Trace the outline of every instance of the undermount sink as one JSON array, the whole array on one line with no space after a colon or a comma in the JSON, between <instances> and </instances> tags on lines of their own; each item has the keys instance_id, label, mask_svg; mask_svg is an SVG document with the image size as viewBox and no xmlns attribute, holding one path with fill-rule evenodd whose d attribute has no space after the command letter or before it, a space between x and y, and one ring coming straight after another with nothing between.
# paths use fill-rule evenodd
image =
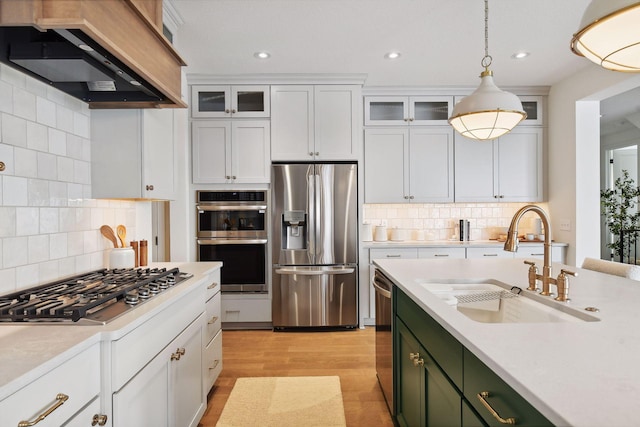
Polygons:
<instances>
[{"instance_id":1,"label":"undermount sink","mask_svg":"<svg viewBox=\"0 0 640 427\"><path fill-rule=\"evenodd\" d=\"M577 309L568 306L564 303L558 303L551 298L542 296L492 279L472 280L416 280L424 288L450 305L471 320L484 323L526 323L600 321L600 319Z\"/></svg>"}]
</instances>

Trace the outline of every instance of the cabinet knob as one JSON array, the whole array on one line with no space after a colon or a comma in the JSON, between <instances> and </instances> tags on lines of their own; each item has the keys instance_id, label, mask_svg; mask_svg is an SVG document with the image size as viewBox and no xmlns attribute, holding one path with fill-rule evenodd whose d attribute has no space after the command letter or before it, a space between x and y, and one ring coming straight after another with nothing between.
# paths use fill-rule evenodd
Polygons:
<instances>
[{"instance_id":1,"label":"cabinet knob","mask_svg":"<svg viewBox=\"0 0 640 427\"><path fill-rule=\"evenodd\" d=\"M504 198L504 195L500 195L499 198Z\"/></svg>"},{"instance_id":2,"label":"cabinet knob","mask_svg":"<svg viewBox=\"0 0 640 427\"><path fill-rule=\"evenodd\" d=\"M217 316L213 316L208 322L208 324L213 324L217 322L218 318Z\"/></svg>"},{"instance_id":3,"label":"cabinet knob","mask_svg":"<svg viewBox=\"0 0 640 427\"><path fill-rule=\"evenodd\" d=\"M418 367L419 366L424 366L424 359L422 358L417 358L413 360L413 362L414 366Z\"/></svg>"},{"instance_id":4,"label":"cabinet knob","mask_svg":"<svg viewBox=\"0 0 640 427\"><path fill-rule=\"evenodd\" d=\"M409 122L413 122L414 120L414 118L409 118Z\"/></svg>"},{"instance_id":5,"label":"cabinet knob","mask_svg":"<svg viewBox=\"0 0 640 427\"><path fill-rule=\"evenodd\" d=\"M229 109L225 109L225 113L229 114L230 112L230 110Z\"/></svg>"},{"instance_id":6,"label":"cabinet knob","mask_svg":"<svg viewBox=\"0 0 640 427\"><path fill-rule=\"evenodd\" d=\"M314 156L318 156L321 154L318 152L313 153L316 155Z\"/></svg>"},{"instance_id":7,"label":"cabinet knob","mask_svg":"<svg viewBox=\"0 0 640 427\"><path fill-rule=\"evenodd\" d=\"M408 118L404 118L403 121L407 122L410 120Z\"/></svg>"},{"instance_id":8,"label":"cabinet knob","mask_svg":"<svg viewBox=\"0 0 640 427\"><path fill-rule=\"evenodd\" d=\"M236 176L232 176L232 179L235 180L236 178Z\"/></svg>"},{"instance_id":9,"label":"cabinet knob","mask_svg":"<svg viewBox=\"0 0 640 427\"><path fill-rule=\"evenodd\" d=\"M404 196L404 199L409 199L409 196Z\"/></svg>"},{"instance_id":10,"label":"cabinet knob","mask_svg":"<svg viewBox=\"0 0 640 427\"><path fill-rule=\"evenodd\" d=\"M226 178L227 179L231 179L231 176L227 175Z\"/></svg>"},{"instance_id":11,"label":"cabinet knob","mask_svg":"<svg viewBox=\"0 0 640 427\"><path fill-rule=\"evenodd\" d=\"M5 170L6 167L4 162L0 161L0 172Z\"/></svg>"},{"instance_id":12,"label":"cabinet knob","mask_svg":"<svg viewBox=\"0 0 640 427\"><path fill-rule=\"evenodd\" d=\"M105 426L108 419L107 415L101 414L95 414L92 419L92 421L91 425L94 426L98 425L99 426Z\"/></svg>"},{"instance_id":13,"label":"cabinet knob","mask_svg":"<svg viewBox=\"0 0 640 427\"><path fill-rule=\"evenodd\" d=\"M146 185L146 187L145 187L147 191L152 191L154 190L154 186L152 185Z\"/></svg>"},{"instance_id":14,"label":"cabinet knob","mask_svg":"<svg viewBox=\"0 0 640 427\"><path fill-rule=\"evenodd\" d=\"M309 152L309 156L313 156L315 154L313 152Z\"/></svg>"},{"instance_id":15,"label":"cabinet knob","mask_svg":"<svg viewBox=\"0 0 640 427\"><path fill-rule=\"evenodd\" d=\"M409 199L414 199L414 196L409 196Z\"/></svg>"},{"instance_id":16,"label":"cabinet knob","mask_svg":"<svg viewBox=\"0 0 640 427\"><path fill-rule=\"evenodd\" d=\"M176 352L180 355L184 355L186 351L185 348L178 348Z\"/></svg>"},{"instance_id":17,"label":"cabinet knob","mask_svg":"<svg viewBox=\"0 0 640 427\"><path fill-rule=\"evenodd\" d=\"M231 112L233 114L234 114L238 111L236 109L232 109Z\"/></svg>"}]
</instances>

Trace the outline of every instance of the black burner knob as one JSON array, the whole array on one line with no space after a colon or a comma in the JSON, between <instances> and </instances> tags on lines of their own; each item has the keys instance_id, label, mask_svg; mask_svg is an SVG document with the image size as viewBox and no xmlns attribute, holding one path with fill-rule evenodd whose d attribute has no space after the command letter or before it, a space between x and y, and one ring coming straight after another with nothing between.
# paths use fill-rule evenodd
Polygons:
<instances>
[{"instance_id":1,"label":"black burner knob","mask_svg":"<svg viewBox=\"0 0 640 427\"><path fill-rule=\"evenodd\" d=\"M139 297L137 292L133 291L130 291L125 294L125 302L130 305L135 305L139 303Z\"/></svg>"},{"instance_id":2,"label":"black burner knob","mask_svg":"<svg viewBox=\"0 0 640 427\"><path fill-rule=\"evenodd\" d=\"M141 287L137 289L137 291L139 298L144 299L151 297L149 288L145 287Z\"/></svg>"},{"instance_id":3,"label":"black burner knob","mask_svg":"<svg viewBox=\"0 0 640 427\"><path fill-rule=\"evenodd\" d=\"M160 285L159 287L158 283L152 282L147 285L151 294L156 294L160 292Z\"/></svg>"}]
</instances>

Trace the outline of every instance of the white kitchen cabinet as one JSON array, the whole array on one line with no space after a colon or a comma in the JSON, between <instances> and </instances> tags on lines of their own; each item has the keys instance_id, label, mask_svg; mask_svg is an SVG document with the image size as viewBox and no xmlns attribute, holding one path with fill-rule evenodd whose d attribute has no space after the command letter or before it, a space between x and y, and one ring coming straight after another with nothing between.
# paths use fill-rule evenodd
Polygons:
<instances>
[{"instance_id":1,"label":"white kitchen cabinet","mask_svg":"<svg viewBox=\"0 0 640 427\"><path fill-rule=\"evenodd\" d=\"M37 418L51 408L51 412L46 418L46 425L52 426L69 425L91 425L93 415L105 415L100 412L100 390L101 386L100 367L100 344L94 344L53 369L0 402L0 426L16 426L21 422L34 422ZM87 418L84 409L87 404L96 411Z\"/></svg>"},{"instance_id":2,"label":"white kitchen cabinet","mask_svg":"<svg viewBox=\"0 0 640 427\"><path fill-rule=\"evenodd\" d=\"M199 318L194 321L170 343L123 387L113 395L113 426L137 425L172 426L197 426L206 404L202 383L202 323Z\"/></svg>"},{"instance_id":3,"label":"white kitchen cabinet","mask_svg":"<svg viewBox=\"0 0 640 427\"><path fill-rule=\"evenodd\" d=\"M365 113L364 122L365 126L380 125L384 126L395 125L448 125L448 119L452 112L453 96L366 96L364 100L364 109Z\"/></svg>"},{"instance_id":4,"label":"white kitchen cabinet","mask_svg":"<svg viewBox=\"0 0 640 427\"><path fill-rule=\"evenodd\" d=\"M268 183L270 179L270 124L268 120L207 120L207 121L192 121L192 149L193 183Z\"/></svg>"},{"instance_id":5,"label":"white kitchen cabinet","mask_svg":"<svg viewBox=\"0 0 640 427\"><path fill-rule=\"evenodd\" d=\"M365 203L405 203L409 202L432 203L454 202L454 137L452 128L443 126L424 126L411 128L402 127L388 128L374 128L366 129L364 146L365 156Z\"/></svg>"},{"instance_id":6,"label":"white kitchen cabinet","mask_svg":"<svg viewBox=\"0 0 640 427\"><path fill-rule=\"evenodd\" d=\"M268 85L193 85L191 88L191 117L196 118L254 118L269 117L270 113L270 91Z\"/></svg>"},{"instance_id":7,"label":"white kitchen cabinet","mask_svg":"<svg viewBox=\"0 0 640 427\"><path fill-rule=\"evenodd\" d=\"M360 138L361 87L357 85L280 85L271 87L271 101L272 105L271 122L272 139L271 152L272 160L277 161L342 160L357 160L359 156Z\"/></svg>"},{"instance_id":8,"label":"white kitchen cabinet","mask_svg":"<svg viewBox=\"0 0 640 427\"><path fill-rule=\"evenodd\" d=\"M222 296L221 308L222 324L223 329L234 329L243 324L250 324L253 326L268 325L272 320L271 301L267 295L263 294L254 294L256 295L247 294L243 295L239 294L227 293Z\"/></svg>"},{"instance_id":9,"label":"white kitchen cabinet","mask_svg":"<svg viewBox=\"0 0 640 427\"><path fill-rule=\"evenodd\" d=\"M91 110L91 173L92 197L97 198L152 199L175 200L176 182L176 160L174 138L174 112L170 109L160 109L122 110Z\"/></svg>"},{"instance_id":10,"label":"white kitchen cabinet","mask_svg":"<svg viewBox=\"0 0 640 427\"><path fill-rule=\"evenodd\" d=\"M538 127L519 127L493 141L478 141L466 138L458 134L455 137L455 202L539 202L543 200L543 129Z\"/></svg>"},{"instance_id":11,"label":"white kitchen cabinet","mask_svg":"<svg viewBox=\"0 0 640 427\"><path fill-rule=\"evenodd\" d=\"M464 247L419 247L418 250L418 258L422 258L445 259L449 258L464 259L466 256L466 252Z\"/></svg>"}]
</instances>

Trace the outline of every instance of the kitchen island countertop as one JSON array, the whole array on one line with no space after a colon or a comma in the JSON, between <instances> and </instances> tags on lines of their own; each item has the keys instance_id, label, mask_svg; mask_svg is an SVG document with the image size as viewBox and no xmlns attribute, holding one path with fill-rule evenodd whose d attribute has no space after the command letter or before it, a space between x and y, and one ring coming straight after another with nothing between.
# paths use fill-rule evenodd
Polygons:
<instances>
[{"instance_id":1,"label":"kitchen island countertop","mask_svg":"<svg viewBox=\"0 0 640 427\"><path fill-rule=\"evenodd\" d=\"M404 259L374 261L396 284L426 312L552 422L557 425L586 426L638 426L637 407L640 396L640 282L554 263L552 276L555 278L562 268L578 272L578 277L571 277L570 302L565 304L580 310L589 307L597 307L600 311L592 314L600 320L551 323L481 323L471 320L425 289L418 280L459 279L493 279L525 289L527 285L527 267L521 259L450 259L446 260ZM542 262L538 260L537 265L541 271Z\"/></svg>"},{"instance_id":2,"label":"kitchen island countertop","mask_svg":"<svg viewBox=\"0 0 640 427\"><path fill-rule=\"evenodd\" d=\"M59 325L26 323L0 323L0 401L67 360L98 342L118 339L164 309L182 295L199 286L208 274L221 266L219 262L154 263L148 267L178 268L183 272L191 273L193 277L178 284L140 306L105 324L92 326L67 324Z\"/></svg>"}]
</instances>

